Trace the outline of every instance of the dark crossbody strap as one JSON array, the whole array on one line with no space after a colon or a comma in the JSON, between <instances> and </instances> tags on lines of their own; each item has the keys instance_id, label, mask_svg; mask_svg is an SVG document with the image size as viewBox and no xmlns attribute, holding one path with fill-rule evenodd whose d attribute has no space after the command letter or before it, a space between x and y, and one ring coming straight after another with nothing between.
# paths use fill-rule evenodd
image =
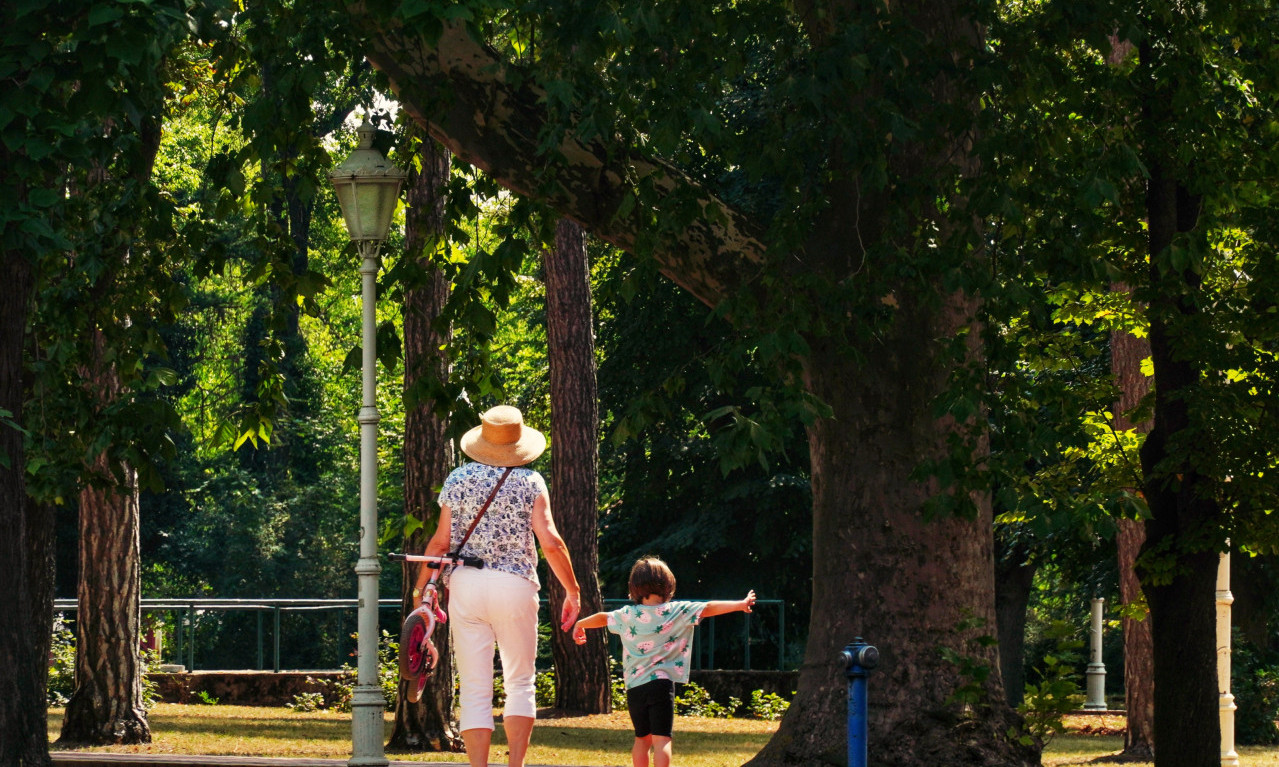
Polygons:
<instances>
[{"instance_id":1,"label":"dark crossbody strap","mask_svg":"<svg viewBox=\"0 0 1279 767\"><path fill-rule=\"evenodd\" d=\"M480 520L495 497L498 491L513 469L515 467L507 467L484 503L481 507L460 541L453 553L459 555Z\"/></svg>"}]
</instances>

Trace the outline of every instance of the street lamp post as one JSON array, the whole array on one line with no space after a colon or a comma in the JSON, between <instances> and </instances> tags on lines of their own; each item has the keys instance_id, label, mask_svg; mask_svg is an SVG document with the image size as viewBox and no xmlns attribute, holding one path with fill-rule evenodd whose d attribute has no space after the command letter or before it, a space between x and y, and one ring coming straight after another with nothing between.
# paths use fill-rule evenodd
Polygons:
<instances>
[{"instance_id":1,"label":"street lamp post","mask_svg":"<svg viewBox=\"0 0 1279 767\"><path fill-rule=\"evenodd\" d=\"M385 706L378 678L378 579L381 569L377 556L377 515L376 504L378 412L376 406L376 327L375 306L376 276L380 263L380 249L387 235L405 172L390 162L371 145L376 131L366 118L358 129L359 147L328 175L336 191L348 231L362 259L362 405L357 419L360 425L360 530L359 559L354 570L358 577L358 616L357 683L352 696L352 756L348 765L388 765L383 748L383 715Z\"/></svg>"}]
</instances>

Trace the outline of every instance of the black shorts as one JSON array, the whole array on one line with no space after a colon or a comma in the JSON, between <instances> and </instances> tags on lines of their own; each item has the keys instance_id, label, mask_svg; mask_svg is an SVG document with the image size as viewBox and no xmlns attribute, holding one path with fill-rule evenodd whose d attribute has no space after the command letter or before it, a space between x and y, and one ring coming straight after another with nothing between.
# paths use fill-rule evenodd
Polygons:
<instances>
[{"instance_id":1,"label":"black shorts","mask_svg":"<svg viewBox=\"0 0 1279 767\"><path fill-rule=\"evenodd\" d=\"M665 679L657 679L627 690L627 705L637 739L651 735L671 737L673 724L675 691L673 681Z\"/></svg>"}]
</instances>

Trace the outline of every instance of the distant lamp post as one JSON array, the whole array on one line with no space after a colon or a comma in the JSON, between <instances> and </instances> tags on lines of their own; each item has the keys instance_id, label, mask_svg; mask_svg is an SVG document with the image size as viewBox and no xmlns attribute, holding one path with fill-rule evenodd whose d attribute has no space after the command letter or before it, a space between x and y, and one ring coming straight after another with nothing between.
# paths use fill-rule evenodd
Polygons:
<instances>
[{"instance_id":1,"label":"distant lamp post","mask_svg":"<svg viewBox=\"0 0 1279 767\"><path fill-rule=\"evenodd\" d=\"M337 193L348 231L362 259L362 370L363 398L358 420L360 427L360 530L359 559L354 570L358 577L358 637L357 684L352 695L352 732L353 750L349 765L388 765L383 748L383 718L385 704L378 678L378 579L381 569L377 556L377 516L376 501L378 412L376 408L376 328L375 305L376 276L380 263L380 249L387 236L405 172L392 164L371 145L376 131L366 118L358 129L359 147L328 175Z\"/></svg>"}]
</instances>

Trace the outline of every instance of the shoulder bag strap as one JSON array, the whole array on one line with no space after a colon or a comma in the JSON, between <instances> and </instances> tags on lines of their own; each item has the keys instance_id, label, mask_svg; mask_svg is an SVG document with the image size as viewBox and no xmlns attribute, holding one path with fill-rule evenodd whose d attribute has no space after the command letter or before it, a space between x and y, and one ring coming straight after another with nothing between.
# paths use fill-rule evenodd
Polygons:
<instances>
[{"instance_id":1,"label":"shoulder bag strap","mask_svg":"<svg viewBox=\"0 0 1279 767\"><path fill-rule=\"evenodd\" d=\"M464 534L460 542L454 551L455 554L460 554L462 549L468 540L480 520L495 497L498 491L513 469L515 467L507 467L502 475L497 482L493 489Z\"/></svg>"}]
</instances>

